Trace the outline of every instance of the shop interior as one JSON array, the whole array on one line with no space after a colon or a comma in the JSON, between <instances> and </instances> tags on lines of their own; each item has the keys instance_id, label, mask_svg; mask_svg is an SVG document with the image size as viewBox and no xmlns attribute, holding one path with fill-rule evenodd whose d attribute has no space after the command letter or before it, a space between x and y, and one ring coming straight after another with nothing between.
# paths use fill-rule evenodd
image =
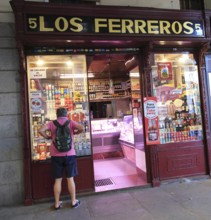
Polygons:
<instances>
[{"instance_id":1,"label":"shop interior","mask_svg":"<svg viewBox=\"0 0 211 220\"><path fill-rule=\"evenodd\" d=\"M146 170L143 133L141 105L141 93L139 71L139 67L136 56L128 54L104 54L102 55L96 55L88 57L87 61L88 67L88 81L91 123L91 130L92 148L94 168L95 188L95 192L146 185Z\"/></svg>"}]
</instances>

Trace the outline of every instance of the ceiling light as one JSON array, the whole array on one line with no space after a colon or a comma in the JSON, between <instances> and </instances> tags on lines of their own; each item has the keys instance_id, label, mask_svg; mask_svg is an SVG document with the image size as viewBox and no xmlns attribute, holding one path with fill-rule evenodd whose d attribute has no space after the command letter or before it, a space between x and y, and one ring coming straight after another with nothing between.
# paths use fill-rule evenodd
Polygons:
<instances>
[{"instance_id":1,"label":"ceiling light","mask_svg":"<svg viewBox=\"0 0 211 220\"><path fill-rule=\"evenodd\" d=\"M130 72L130 77L139 77L139 72L132 72L131 74Z\"/></svg>"},{"instance_id":2,"label":"ceiling light","mask_svg":"<svg viewBox=\"0 0 211 220\"><path fill-rule=\"evenodd\" d=\"M73 64L72 60L68 60L67 62L66 60L66 65L71 67Z\"/></svg>"},{"instance_id":3,"label":"ceiling light","mask_svg":"<svg viewBox=\"0 0 211 220\"><path fill-rule=\"evenodd\" d=\"M44 63L44 61L40 59L39 60L38 58L37 63L38 66L42 66Z\"/></svg>"},{"instance_id":4,"label":"ceiling light","mask_svg":"<svg viewBox=\"0 0 211 220\"><path fill-rule=\"evenodd\" d=\"M94 74L92 73L88 73L88 78L94 78Z\"/></svg>"}]
</instances>

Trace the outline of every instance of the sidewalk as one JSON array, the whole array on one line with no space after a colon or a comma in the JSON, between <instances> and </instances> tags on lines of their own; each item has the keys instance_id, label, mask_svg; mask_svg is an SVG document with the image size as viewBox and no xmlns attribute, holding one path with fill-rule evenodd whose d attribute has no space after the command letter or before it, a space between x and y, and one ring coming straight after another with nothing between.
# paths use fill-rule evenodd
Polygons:
<instances>
[{"instance_id":1,"label":"sidewalk","mask_svg":"<svg viewBox=\"0 0 211 220\"><path fill-rule=\"evenodd\" d=\"M12 219L19 220L57 220L59 219L64 220L68 219L69 220L211 220L211 180L207 179L195 180L183 179L179 182L175 182L161 185L160 187L152 188L139 188L103 193L97 193L93 195L78 197L81 201L81 206L76 209L71 209L69 200L63 201L63 208L55 212L52 208L53 203L46 203L36 204L32 206L25 206L3 207L0 208L0 219L8 220Z\"/></svg>"}]
</instances>

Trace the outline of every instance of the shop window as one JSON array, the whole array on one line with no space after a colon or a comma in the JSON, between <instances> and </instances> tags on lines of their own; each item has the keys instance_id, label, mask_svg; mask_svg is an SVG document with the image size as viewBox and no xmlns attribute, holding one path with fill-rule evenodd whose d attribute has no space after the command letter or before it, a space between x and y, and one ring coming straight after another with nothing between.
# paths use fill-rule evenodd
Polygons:
<instances>
[{"instance_id":1,"label":"shop window","mask_svg":"<svg viewBox=\"0 0 211 220\"><path fill-rule=\"evenodd\" d=\"M163 144L171 142L194 141L198 140L202 140L202 130L201 107L199 86L198 73L197 65L196 65L192 54L154 54L154 64L152 67L153 93L153 96L157 97L158 115L159 121L159 125L160 143Z\"/></svg>"},{"instance_id":2,"label":"shop window","mask_svg":"<svg viewBox=\"0 0 211 220\"><path fill-rule=\"evenodd\" d=\"M202 1L196 0L180 0L180 8L183 9L201 10L203 9L203 5Z\"/></svg>"},{"instance_id":3,"label":"shop window","mask_svg":"<svg viewBox=\"0 0 211 220\"><path fill-rule=\"evenodd\" d=\"M86 59L84 55L71 55L73 56L65 55L46 55L42 56L28 56L27 59L28 81L29 111L31 138L31 146L32 160L45 160L50 158L49 148L51 144L51 140L44 139L38 132L39 128L50 121L56 119L56 109L60 107L66 108L68 111L68 118L84 125L84 132L74 136L74 145L77 156L83 156L90 155L91 151L89 113L87 82Z\"/></svg>"}]
</instances>

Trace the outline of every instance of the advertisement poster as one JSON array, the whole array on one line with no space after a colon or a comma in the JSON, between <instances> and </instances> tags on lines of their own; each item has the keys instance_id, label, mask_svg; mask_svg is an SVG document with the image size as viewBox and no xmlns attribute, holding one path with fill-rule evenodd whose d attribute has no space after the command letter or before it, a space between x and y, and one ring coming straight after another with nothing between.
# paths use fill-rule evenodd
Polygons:
<instances>
[{"instance_id":1,"label":"advertisement poster","mask_svg":"<svg viewBox=\"0 0 211 220\"><path fill-rule=\"evenodd\" d=\"M31 111L34 112L41 112L42 108L43 108L41 98L31 98L31 104L30 102L31 106Z\"/></svg>"},{"instance_id":2,"label":"advertisement poster","mask_svg":"<svg viewBox=\"0 0 211 220\"><path fill-rule=\"evenodd\" d=\"M170 62L159 62L157 63L158 75L158 79L161 80L172 80L172 63Z\"/></svg>"},{"instance_id":3,"label":"advertisement poster","mask_svg":"<svg viewBox=\"0 0 211 220\"><path fill-rule=\"evenodd\" d=\"M160 144L159 136L158 117L157 98L155 97L145 97L144 100L144 115L145 125L146 143L148 145Z\"/></svg>"}]
</instances>

